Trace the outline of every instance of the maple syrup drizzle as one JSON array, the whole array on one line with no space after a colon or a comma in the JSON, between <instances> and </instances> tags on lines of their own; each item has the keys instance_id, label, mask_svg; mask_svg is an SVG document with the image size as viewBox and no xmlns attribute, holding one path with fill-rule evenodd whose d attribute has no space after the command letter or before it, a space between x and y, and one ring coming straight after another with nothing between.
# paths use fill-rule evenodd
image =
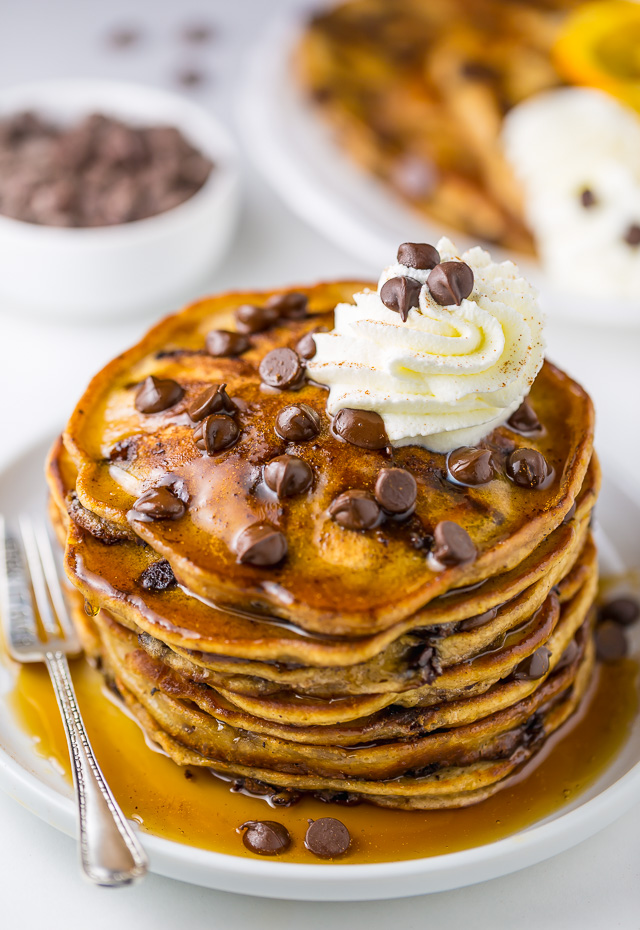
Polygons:
<instances>
[{"instance_id":1,"label":"maple syrup drizzle","mask_svg":"<svg viewBox=\"0 0 640 930\"><path fill-rule=\"evenodd\" d=\"M139 823L144 832L216 852L250 857L235 829L246 820L277 819L289 829L293 841L290 850L278 859L291 862L318 862L303 846L308 818L335 816L348 826L353 842L345 862L356 863L412 859L463 850L501 839L543 819L580 795L602 773L625 742L638 709L638 663L629 659L612 666L599 666L582 709L550 739L536 759L512 783L487 800L465 809L434 811L398 811L377 808L369 804L347 807L307 798L288 808L270 809L263 799L232 792L228 784L205 769L180 767L159 751L152 751L139 727L107 693L101 675L84 660L72 662L73 678L89 735L104 773L126 815ZM40 665L16 668L15 686L9 696L10 708L32 739L35 751L71 779L66 740L46 670Z\"/></svg>"}]
</instances>

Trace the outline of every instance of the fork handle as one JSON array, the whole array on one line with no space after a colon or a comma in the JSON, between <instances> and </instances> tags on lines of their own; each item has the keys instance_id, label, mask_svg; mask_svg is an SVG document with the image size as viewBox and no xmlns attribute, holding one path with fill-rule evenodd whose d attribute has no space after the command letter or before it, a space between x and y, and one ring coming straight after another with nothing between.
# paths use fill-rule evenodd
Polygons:
<instances>
[{"instance_id":1,"label":"fork handle","mask_svg":"<svg viewBox=\"0 0 640 930\"><path fill-rule=\"evenodd\" d=\"M129 884L146 874L148 866L147 857L138 840L115 800L105 780L92 750L78 706L66 656L58 651L45 653L45 658L65 727L71 760L79 814L81 863L84 873L94 883L101 886L117 886Z\"/></svg>"}]
</instances>

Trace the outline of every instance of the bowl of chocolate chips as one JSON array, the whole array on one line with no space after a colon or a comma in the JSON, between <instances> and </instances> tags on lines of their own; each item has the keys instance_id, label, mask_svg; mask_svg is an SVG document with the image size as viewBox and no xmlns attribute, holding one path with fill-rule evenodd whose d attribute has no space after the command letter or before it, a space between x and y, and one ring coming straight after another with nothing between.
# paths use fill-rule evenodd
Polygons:
<instances>
[{"instance_id":1,"label":"bowl of chocolate chips","mask_svg":"<svg viewBox=\"0 0 640 930\"><path fill-rule=\"evenodd\" d=\"M147 86L107 81L62 80L28 84L0 91L0 295L4 308L77 319L106 318L135 313L160 312L196 295L221 259L233 233L238 212L239 188L235 148L227 133L205 109L179 96Z\"/></svg>"}]
</instances>

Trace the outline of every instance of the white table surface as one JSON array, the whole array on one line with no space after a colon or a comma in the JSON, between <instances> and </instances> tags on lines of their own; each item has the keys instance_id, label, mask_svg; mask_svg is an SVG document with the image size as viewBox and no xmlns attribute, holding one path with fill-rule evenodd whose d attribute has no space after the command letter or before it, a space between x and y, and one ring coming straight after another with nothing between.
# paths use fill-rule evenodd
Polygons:
<instances>
[{"instance_id":1,"label":"white table surface","mask_svg":"<svg viewBox=\"0 0 640 930\"><path fill-rule=\"evenodd\" d=\"M210 891L152 875L135 888L114 891L90 888L79 877L74 842L41 822L4 795L0 795L0 928L101 929L116 926L160 930L174 926L254 928L299 927L314 930L330 925L338 930L362 923L374 930L392 925L410 929L431 926L494 928L585 930L608 928L640 929L640 804L601 834L546 862L507 877L457 891L396 901L352 904L312 904L271 901ZM0 7L0 85L50 77L116 77L172 86L174 73L185 66L202 67L210 76L210 83L190 93L215 110L234 130L234 97L243 62L265 21L284 9L301 5L298 0L175 0L113 0L99 4L93 0L2 0ZM71 326L17 316L7 307L0 309L0 468L33 441L61 425L90 376L113 355L136 340L151 320L137 319L114 325ZM245 163L245 204L238 234L222 266L211 281L211 290L283 284L377 272L344 255L292 216ZM597 329L565 324L552 316L547 327L549 354L588 387L597 405L599 449L635 482L640 460L640 331L610 332L603 307L603 326ZM215 42L194 50L179 39L179 27L191 21L212 21L219 29ZM103 37L113 26L140 25L145 37L138 47L118 51L107 48Z\"/></svg>"}]
</instances>

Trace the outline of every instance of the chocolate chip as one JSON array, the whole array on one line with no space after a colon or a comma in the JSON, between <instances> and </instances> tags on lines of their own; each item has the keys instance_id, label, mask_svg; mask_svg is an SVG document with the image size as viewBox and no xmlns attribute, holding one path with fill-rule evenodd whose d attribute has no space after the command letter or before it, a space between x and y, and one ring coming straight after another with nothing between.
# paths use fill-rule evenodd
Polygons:
<instances>
[{"instance_id":1,"label":"chocolate chip","mask_svg":"<svg viewBox=\"0 0 640 930\"><path fill-rule=\"evenodd\" d=\"M149 414L160 412L178 403L184 395L184 390L176 381L169 379L159 379L153 376L148 376L137 391L135 399L135 407L140 413Z\"/></svg>"},{"instance_id":2,"label":"chocolate chip","mask_svg":"<svg viewBox=\"0 0 640 930\"><path fill-rule=\"evenodd\" d=\"M316 354L317 348L313 337L313 333L307 333L300 339L296 345L296 352L303 358L307 360L312 359Z\"/></svg>"},{"instance_id":3,"label":"chocolate chip","mask_svg":"<svg viewBox=\"0 0 640 930\"><path fill-rule=\"evenodd\" d=\"M582 206L587 209L593 206L598 202L592 190L588 188L584 188L581 192L580 197L580 201Z\"/></svg>"},{"instance_id":4,"label":"chocolate chip","mask_svg":"<svg viewBox=\"0 0 640 930\"><path fill-rule=\"evenodd\" d=\"M376 481L374 492L376 500L385 511L392 514L404 514L408 516L414 509L417 496L417 483L412 474L403 468L394 467L381 470Z\"/></svg>"},{"instance_id":5,"label":"chocolate chip","mask_svg":"<svg viewBox=\"0 0 640 930\"><path fill-rule=\"evenodd\" d=\"M377 412L348 408L343 408L336 415L333 422L333 429L336 434L351 444L365 449L376 450L385 448L389 443L382 417Z\"/></svg>"},{"instance_id":6,"label":"chocolate chip","mask_svg":"<svg viewBox=\"0 0 640 930\"><path fill-rule=\"evenodd\" d=\"M640 225L634 223L629 226L624 236L624 240L629 246L636 247L640 245Z\"/></svg>"},{"instance_id":7,"label":"chocolate chip","mask_svg":"<svg viewBox=\"0 0 640 930\"><path fill-rule=\"evenodd\" d=\"M421 678L424 683L431 685L442 671L436 648L432 645L420 646L415 656L411 661L411 666L421 670Z\"/></svg>"},{"instance_id":8,"label":"chocolate chip","mask_svg":"<svg viewBox=\"0 0 640 930\"><path fill-rule=\"evenodd\" d=\"M509 478L517 485L521 487L534 489L543 487L552 473L545 458L538 450L526 448L516 450L507 457L506 472Z\"/></svg>"},{"instance_id":9,"label":"chocolate chip","mask_svg":"<svg viewBox=\"0 0 640 930\"><path fill-rule=\"evenodd\" d=\"M292 291L281 294L274 295L267 300L266 306L276 311L278 316L284 319L293 320L303 319L306 316L308 307L308 298L305 294L296 291Z\"/></svg>"},{"instance_id":10,"label":"chocolate chip","mask_svg":"<svg viewBox=\"0 0 640 930\"><path fill-rule=\"evenodd\" d=\"M131 27L122 27L112 30L108 37L108 43L115 48L128 48L140 41L141 37L141 33L137 28Z\"/></svg>"},{"instance_id":11,"label":"chocolate chip","mask_svg":"<svg viewBox=\"0 0 640 930\"><path fill-rule=\"evenodd\" d=\"M354 530L365 530L373 528L380 522L381 516L380 508L372 495L365 491L359 490L350 490L343 493L333 500L328 509L328 513L338 524L347 529Z\"/></svg>"},{"instance_id":12,"label":"chocolate chip","mask_svg":"<svg viewBox=\"0 0 640 930\"><path fill-rule=\"evenodd\" d=\"M243 832L243 845L252 852L261 855L277 855L286 851L291 843L289 832L282 824L272 821L247 821L237 829Z\"/></svg>"},{"instance_id":13,"label":"chocolate chip","mask_svg":"<svg viewBox=\"0 0 640 930\"><path fill-rule=\"evenodd\" d=\"M235 421L228 416L220 414L216 414L207 416L193 432L194 442L199 449L206 452L210 456L230 447L237 441L240 431Z\"/></svg>"},{"instance_id":14,"label":"chocolate chip","mask_svg":"<svg viewBox=\"0 0 640 930\"><path fill-rule=\"evenodd\" d=\"M564 517L562 521L563 524L567 524L574 518L576 511L576 503L574 502Z\"/></svg>"},{"instance_id":15,"label":"chocolate chip","mask_svg":"<svg viewBox=\"0 0 640 930\"><path fill-rule=\"evenodd\" d=\"M134 512L154 520L167 519L177 519L183 516L186 510L185 504L167 487L150 488L135 501L133 508Z\"/></svg>"},{"instance_id":16,"label":"chocolate chip","mask_svg":"<svg viewBox=\"0 0 640 930\"><path fill-rule=\"evenodd\" d=\"M278 314L276 310L267 306L258 306L246 304L240 306L235 310L234 315L237 331L244 334L250 334L262 332L274 325L278 320Z\"/></svg>"},{"instance_id":17,"label":"chocolate chip","mask_svg":"<svg viewBox=\"0 0 640 930\"><path fill-rule=\"evenodd\" d=\"M553 671L558 671L571 665L572 665L578 656L580 650L578 644L575 639L572 639L561 655Z\"/></svg>"},{"instance_id":18,"label":"chocolate chip","mask_svg":"<svg viewBox=\"0 0 640 930\"><path fill-rule=\"evenodd\" d=\"M138 578L138 582L144 590L155 592L160 592L168 590L176 586L177 582L170 564L165 558L154 562L145 569Z\"/></svg>"},{"instance_id":19,"label":"chocolate chip","mask_svg":"<svg viewBox=\"0 0 640 930\"><path fill-rule=\"evenodd\" d=\"M613 620L609 619L598 625L595 631L595 636L596 652L598 659L606 663L619 661L626 656L628 649L628 645L624 628Z\"/></svg>"},{"instance_id":20,"label":"chocolate chip","mask_svg":"<svg viewBox=\"0 0 640 930\"><path fill-rule=\"evenodd\" d=\"M518 409L511 415L507 421L507 426L516 431L527 434L540 431L542 427L540 422L535 412L527 400L524 400Z\"/></svg>"},{"instance_id":21,"label":"chocolate chip","mask_svg":"<svg viewBox=\"0 0 640 930\"><path fill-rule=\"evenodd\" d=\"M274 566L281 561L287 553L287 542L285 536L270 524L266 522L258 522L245 528L238 536L235 543L235 550L239 563L262 567Z\"/></svg>"},{"instance_id":22,"label":"chocolate chip","mask_svg":"<svg viewBox=\"0 0 640 930\"><path fill-rule=\"evenodd\" d=\"M189 25L185 27L182 34L185 41L194 44L204 44L210 42L215 35L215 29L211 26L205 23Z\"/></svg>"},{"instance_id":23,"label":"chocolate chip","mask_svg":"<svg viewBox=\"0 0 640 930\"><path fill-rule=\"evenodd\" d=\"M232 417L237 411L237 407L231 400L226 391L226 384L212 385L206 388L197 395L189 404L187 409L190 417L193 421L198 422L211 414L225 414Z\"/></svg>"},{"instance_id":24,"label":"chocolate chip","mask_svg":"<svg viewBox=\"0 0 640 930\"><path fill-rule=\"evenodd\" d=\"M239 333L222 330L211 330L206 337L206 347L209 354L215 357L231 357L240 355L249 349L250 343L246 336Z\"/></svg>"},{"instance_id":25,"label":"chocolate chip","mask_svg":"<svg viewBox=\"0 0 640 930\"><path fill-rule=\"evenodd\" d=\"M438 563L446 567L450 567L473 562L477 555L476 547L465 529L452 521L445 520L438 523L434 530L434 543L431 553Z\"/></svg>"},{"instance_id":26,"label":"chocolate chip","mask_svg":"<svg viewBox=\"0 0 640 930\"><path fill-rule=\"evenodd\" d=\"M177 83L184 87L196 87L206 83L206 74L201 70L193 68L186 68L178 71L175 76Z\"/></svg>"},{"instance_id":27,"label":"chocolate chip","mask_svg":"<svg viewBox=\"0 0 640 930\"><path fill-rule=\"evenodd\" d=\"M495 477L495 471L491 451L472 447L462 447L451 452L447 459L447 466L450 476L459 483L470 486L477 486L486 484Z\"/></svg>"},{"instance_id":28,"label":"chocolate chip","mask_svg":"<svg viewBox=\"0 0 640 930\"><path fill-rule=\"evenodd\" d=\"M300 383L304 372L303 364L298 354L292 349L284 347L271 350L265 355L260 364L259 371L262 381L269 386L284 389L288 388Z\"/></svg>"},{"instance_id":29,"label":"chocolate chip","mask_svg":"<svg viewBox=\"0 0 640 930\"><path fill-rule=\"evenodd\" d=\"M465 619L461 621L457 624L456 630L462 632L467 632L478 628L493 620L497 616L498 610L496 606L482 613Z\"/></svg>"},{"instance_id":30,"label":"chocolate chip","mask_svg":"<svg viewBox=\"0 0 640 930\"><path fill-rule=\"evenodd\" d=\"M305 837L305 846L314 855L321 858L335 858L344 854L349 848L351 841L350 833L345 825L337 819L329 817L311 821Z\"/></svg>"},{"instance_id":31,"label":"chocolate chip","mask_svg":"<svg viewBox=\"0 0 640 930\"><path fill-rule=\"evenodd\" d=\"M598 619L600 623L609 620L613 621L624 626L629 626L636 622L640 616L640 604L635 600L629 597L619 597L601 606L598 612Z\"/></svg>"},{"instance_id":32,"label":"chocolate chip","mask_svg":"<svg viewBox=\"0 0 640 930\"><path fill-rule=\"evenodd\" d=\"M422 286L420 282L414 278L406 276L396 276L385 282L380 291L380 297L383 303L387 308L400 314L402 321L406 322L409 310L418 307L420 290Z\"/></svg>"},{"instance_id":33,"label":"chocolate chip","mask_svg":"<svg viewBox=\"0 0 640 930\"><path fill-rule=\"evenodd\" d=\"M279 498L288 497L301 493L311 486L313 478L313 473L309 464L297 456L281 455L266 464L264 468L264 480L268 487L277 494Z\"/></svg>"},{"instance_id":34,"label":"chocolate chip","mask_svg":"<svg viewBox=\"0 0 640 930\"><path fill-rule=\"evenodd\" d=\"M440 263L440 256L438 252L432 245L424 243L415 243L405 242L400 245L397 254L397 261L402 265L418 269L425 270L431 269Z\"/></svg>"},{"instance_id":35,"label":"chocolate chip","mask_svg":"<svg viewBox=\"0 0 640 930\"><path fill-rule=\"evenodd\" d=\"M283 408L278 414L276 419L275 430L278 436L287 441L296 442L308 441L316 437L320 431L321 425L321 417L314 409L305 404L294 404Z\"/></svg>"},{"instance_id":36,"label":"chocolate chip","mask_svg":"<svg viewBox=\"0 0 640 930\"><path fill-rule=\"evenodd\" d=\"M541 646L532 654L519 663L513 673L514 680L533 681L541 678L548 672L550 664L549 659L551 652L546 646Z\"/></svg>"},{"instance_id":37,"label":"chocolate chip","mask_svg":"<svg viewBox=\"0 0 640 930\"><path fill-rule=\"evenodd\" d=\"M454 304L458 305L471 294L474 284L474 275L472 269L463 261L447 261L436 265L429 275L427 285L433 299L440 305L447 306Z\"/></svg>"}]
</instances>

